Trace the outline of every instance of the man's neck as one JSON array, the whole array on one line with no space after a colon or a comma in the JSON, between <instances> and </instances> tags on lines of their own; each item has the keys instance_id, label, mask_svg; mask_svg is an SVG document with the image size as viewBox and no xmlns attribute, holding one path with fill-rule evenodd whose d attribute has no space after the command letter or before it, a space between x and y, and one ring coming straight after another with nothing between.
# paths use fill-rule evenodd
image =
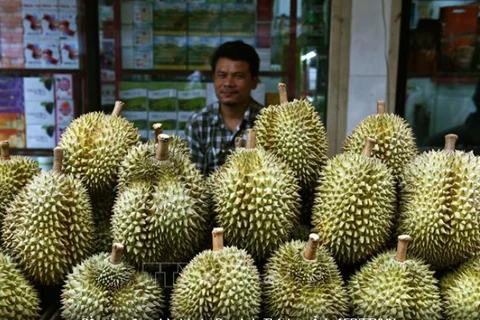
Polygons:
<instances>
[{"instance_id":1,"label":"man's neck","mask_svg":"<svg viewBox=\"0 0 480 320\"><path fill-rule=\"evenodd\" d=\"M244 113L245 113L248 107L248 103L243 106L227 106L220 104L220 111L223 122L227 128L229 128L232 132L235 131L238 126L242 121L244 117Z\"/></svg>"}]
</instances>

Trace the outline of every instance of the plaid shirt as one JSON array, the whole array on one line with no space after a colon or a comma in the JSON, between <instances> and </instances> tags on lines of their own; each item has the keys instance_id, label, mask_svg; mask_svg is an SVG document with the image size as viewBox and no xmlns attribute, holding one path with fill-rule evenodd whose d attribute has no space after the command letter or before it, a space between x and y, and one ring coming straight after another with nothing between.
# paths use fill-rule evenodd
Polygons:
<instances>
[{"instance_id":1,"label":"plaid shirt","mask_svg":"<svg viewBox=\"0 0 480 320\"><path fill-rule=\"evenodd\" d=\"M191 152L193 161L197 167L205 176L224 163L229 152L235 148L235 138L239 136L246 138L246 129L252 128L256 118L263 106L256 101L251 99L248 107L244 114L244 118L234 132L227 128L222 121L219 110L219 105L218 101L207 106L198 112L191 116L185 128L186 141Z\"/></svg>"}]
</instances>

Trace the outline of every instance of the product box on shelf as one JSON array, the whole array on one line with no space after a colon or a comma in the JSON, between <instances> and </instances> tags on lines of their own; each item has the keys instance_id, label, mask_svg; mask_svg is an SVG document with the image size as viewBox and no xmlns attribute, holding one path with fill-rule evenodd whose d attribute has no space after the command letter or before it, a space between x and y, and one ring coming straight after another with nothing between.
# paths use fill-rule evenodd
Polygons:
<instances>
[{"instance_id":1,"label":"product box on shelf","mask_svg":"<svg viewBox=\"0 0 480 320\"><path fill-rule=\"evenodd\" d=\"M161 35L175 35L179 36L182 35L186 36L187 28L187 3L176 2L174 3L166 3L157 1L154 3L153 16L154 16L153 23L153 30Z\"/></svg>"},{"instance_id":2,"label":"product box on shelf","mask_svg":"<svg viewBox=\"0 0 480 320\"><path fill-rule=\"evenodd\" d=\"M221 29L221 11L222 5L214 3L188 3L188 34L194 36L219 36Z\"/></svg>"},{"instance_id":3,"label":"product box on shelf","mask_svg":"<svg viewBox=\"0 0 480 320\"><path fill-rule=\"evenodd\" d=\"M441 41L440 70L445 71L468 70L472 64L472 60L475 49L476 34L477 28L478 4L442 7L440 10L440 20L442 24Z\"/></svg>"},{"instance_id":4,"label":"product box on shelf","mask_svg":"<svg viewBox=\"0 0 480 320\"><path fill-rule=\"evenodd\" d=\"M221 43L220 37L204 37L194 36L188 38L188 70L210 70L210 60L212 55L215 50Z\"/></svg>"},{"instance_id":5,"label":"product box on shelf","mask_svg":"<svg viewBox=\"0 0 480 320\"><path fill-rule=\"evenodd\" d=\"M32 148L51 149L55 147L56 143L56 138L55 125L31 125L27 127L26 134L26 148Z\"/></svg>"},{"instance_id":6,"label":"product box on shelf","mask_svg":"<svg viewBox=\"0 0 480 320\"><path fill-rule=\"evenodd\" d=\"M43 9L41 13L41 17L42 17L41 23L43 34L43 36L47 38L51 38L58 41L59 36L60 38L59 21L59 17L58 8L53 8L49 9Z\"/></svg>"},{"instance_id":7,"label":"product box on shelf","mask_svg":"<svg viewBox=\"0 0 480 320\"><path fill-rule=\"evenodd\" d=\"M24 45L25 67L30 68L38 69L42 68L43 64L43 51L44 39L40 36L37 37L31 36L24 38Z\"/></svg>"},{"instance_id":8,"label":"product box on shelf","mask_svg":"<svg viewBox=\"0 0 480 320\"><path fill-rule=\"evenodd\" d=\"M125 104L121 115L135 124L139 131L139 133L144 139L148 138L148 96L146 87L146 83L140 82L121 82L119 85L119 99Z\"/></svg>"},{"instance_id":9,"label":"product box on shelf","mask_svg":"<svg viewBox=\"0 0 480 320\"><path fill-rule=\"evenodd\" d=\"M151 24L153 20L153 3L144 1L140 1L136 0L138 1L133 1L133 23L138 24L142 24L144 23Z\"/></svg>"},{"instance_id":10,"label":"product box on shelf","mask_svg":"<svg viewBox=\"0 0 480 320\"><path fill-rule=\"evenodd\" d=\"M154 68L158 69L162 69L179 70L186 69L187 61L187 37L164 36L160 36L154 35L153 62Z\"/></svg>"},{"instance_id":11,"label":"product box on shelf","mask_svg":"<svg viewBox=\"0 0 480 320\"><path fill-rule=\"evenodd\" d=\"M222 6L220 18L221 26L221 32L222 36L255 37L256 15L256 7L254 4L232 3L230 4L225 4Z\"/></svg>"},{"instance_id":12,"label":"product box on shelf","mask_svg":"<svg viewBox=\"0 0 480 320\"><path fill-rule=\"evenodd\" d=\"M148 94L148 98L149 112L169 112L177 110L177 90L176 83L164 82L153 82L147 84Z\"/></svg>"},{"instance_id":13,"label":"product box on shelf","mask_svg":"<svg viewBox=\"0 0 480 320\"><path fill-rule=\"evenodd\" d=\"M55 125L55 103L52 101L25 101L25 121L27 128L27 132L30 125Z\"/></svg>"},{"instance_id":14,"label":"product box on shelf","mask_svg":"<svg viewBox=\"0 0 480 320\"><path fill-rule=\"evenodd\" d=\"M198 82L186 82L184 83L178 83L178 127L179 131L183 131L186 122L194 112L199 110L206 106L206 84Z\"/></svg>"},{"instance_id":15,"label":"product box on shelf","mask_svg":"<svg viewBox=\"0 0 480 320\"><path fill-rule=\"evenodd\" d=\"M61 9L59 12L58 29L59 27L60 37L62 39L68 39L73 40L73 39L77 41L78 33L77 31L78 27L76 22L77 20L77 9Z\"/></svg>"},{"instance_id":16,"label":"product box on shelf","mask_svg":"<svg viewBox=\"0 0 480 320\"><path fill-rule=\"evenodd\" d=\"M78 53L79 55L78 40L76 39L66 39L60 40L61 60L61 64L60 68L69 69L77 69L80 67L79 58Z\"/></svg>"},{"instance_id":17,"label":"product box on shelf","mask_svg":"<svg viewBox=\"0 0 480 320\"><path fill-rule=\"evenodd\" d=\"M52 39L44 38L42 45L42 51L43 49L42 58L42 68L54 69L62 67L62 64L60 54L60 44L58 39Z\"/></svg>"},{"instance_id":18,"label":"product box on shelf","mask_svg":"<svg viewBox=\"0 0 480 320\"><path fill-rule=\"evenodd\" d=\"M55 76L54 74L55 84L55 97L57 100L60 99L73 99L72 79L72 75L70 74L56 74Z\"/></svg>"}]
</instances>

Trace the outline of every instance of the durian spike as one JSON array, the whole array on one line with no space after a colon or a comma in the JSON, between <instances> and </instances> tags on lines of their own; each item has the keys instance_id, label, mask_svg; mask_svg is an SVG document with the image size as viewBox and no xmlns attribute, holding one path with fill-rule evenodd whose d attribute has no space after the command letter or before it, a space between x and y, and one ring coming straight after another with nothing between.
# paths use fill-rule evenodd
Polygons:
<instances>
[{"instance_id":1,"label":"durian spike","mask_svg":"<svg viewBox=\"0 0 480 320\"><path fill-rule=\"evenodd\" d=\"M458 136L454 134L448 134L446 135L445 136L445 143L444 150L447 151L455 151L455 146L457 139L458 141Z\"/></svg>"},{"instance_id":2,"label":"durian spike","mask_svg":"<svg viewBox=\"0 0 480 320\"><path fill-rule=\"evenodd\" d=\"M246 147L247 149L251 149L255 148L256 144L256 132L255 128L249 128L251 129L247 129L247 136Z\"/></svg>"},{"instance_id":3,"label":"durian spike","mask_svg":"<svg viewBox=\"0 0 480 320\"><path fill-rule=\"evenodd\" d=\"M53 158L54 156L53 162L54 160L52 171L57 173L60 174L62 173L62 169L63 153L63 149L59 147L55 147L53 150Z\"/></svg>"},{"instance_id":4,"label":"durian spike","mask_svg":"<svg viewBox=\"0 0 480 320\"><path fill-rule=\"evenodd\" d=\"M407 259L407 253L408 243L413 240L412 239L409 235L400 235L399 237L398 235L397 251L394 260L400 262L405 262Z\"/></svg>"},{"instance_id":5,"label":"durian spike","mask_svg":"<svg viewBox=\"0 0 480 320\"><path fill-rule=\"evenodd\" d=\"M154 132L154 139L156 145L158 142L158 136L163 133L163 128L161 123L156 123L152 125Z\"/></svg>"},{"instance_id":6,"label":"durian spike","mask_svg":"<svg viewBox=\"0 0 480 320\"><path fill-rule=\"evenodd\" d=\"M10 158L9 142L7 141L2 141L0 145L0 149L1 155L2 160L9 160Z\"/></svg>"},{"instance_id":7,"label":"durian spike","mask_svg":"<svg viewBox=\"0 0 480 320\"><path fill-rule=\"evenodd\" d=\"M317 254L317 249L319 245L319 238L318 234L313 233L309 235L309 239L306 246L304 253L304 255L305 259L309 260L313 260L316 258Z\"/></svg>"},{"instance_id":8,"label":"durian spike","mask_svg":"<svg viewBox=\"0 0 480 320\"><path fill-rule=\"evenodd\" d=\"M114 107L114 108L111 115L114 116L119 116L124 106L124 103L121 101L116 101Z\"/></svg>"},{"instance_id":9,"label":"durian spike","mask_svg":"<svg viewBox=\"0 0 480 320\"><path fill-rule=\"evenodd\" d=\"M369 157L372 155L372 151L376 143L376 141L375 139L370 137L366 137L365 139L365 143L364 148L362 154L363 155L367 157Z\"/></svg>"},{"instance_id":10,"label":"durian spike","mask_svg":"<svg viewBox=\"0 0 480 320\"><path fill-rule=\"evenodd\" d=\"M216 252L222 250L224 246L224 238L223 240L224 229L222 228L214 228L212 232L212 251Z\"/></svg>"},{"instance_id":11,"label":"durian spike","mask_svg":"<svg viewBox=\"0 0 480 320\"><path fill-rule=\"evenodd\" d=\"M378 115L382 115L386 113L385 102L386 101L381 100L377 100L377 113Z\"/></svg>"},{"instance_id":12,"label":"durian spike","mask_svg":"<svg viewBox=\"0 0 480 320\"><path fill-rule=\"evenodd\" d=\"M158 144L156 150L156 159L159 160L164 160L168 159L169 155L169 148L170 136L162 133L163 134L158 135Z\"/></svg>"},{"instance_id":13,"label":"durian spike","mask_svg":"<svg viewBox=\"0 0 480 320\"><path fill-rule=\"evenodd\" d=\"M288 102L287 92L286 88L286 84L282 83L279 83L278 86L279 96L279 100L280 104L282 104Z\"/></svg>"},{"instance_id":14,"label":"durian spike","mask_svg":"<svg viewBox=\"0 0 480 320\"><path fill-rule=\"evenodd\" d=\"M109 260L111 264L116 265L118 265L121 261L121 259L123 255L124 250L124 246L120 243L114 243L113 242L111 255Z\"/></svg>"},{"instance_id":15,"label":"durian spike","mask_svg":"<svg viewBox=\"0 0 480 320\"><path fill-rule=\"evenodd\" d=\"M235 147L236 149L241 148L245 147L244 146L244 139L241 137L236 137L235 140Z\"/></svg>"}]
</instances>

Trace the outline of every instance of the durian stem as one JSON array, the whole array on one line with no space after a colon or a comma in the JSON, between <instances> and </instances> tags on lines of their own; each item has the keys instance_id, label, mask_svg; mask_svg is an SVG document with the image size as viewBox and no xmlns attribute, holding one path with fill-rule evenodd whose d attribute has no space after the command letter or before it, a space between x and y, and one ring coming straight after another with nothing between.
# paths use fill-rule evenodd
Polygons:
<instances>
[{"instance_id":1,"label":"durian stem","mask_svg":"<svg viewBox=\"0 0 480 320\"><path fill-rule=\"evenodd\" d=\"M244 146L244 139L241 137L236 137L235 140L235 147L236 149L241 148L245 147Z\"/></svg>"},{"instance_id":2,"label":"durian stem","mask_svg":"<svg viewBox=\"0 0 480 320\"><path fill-rule=\"evenodd\" d=\"M10 160L9 143L8 141L2 141L0 145L0 149L1 155L2 160Z\"/></svg>"},{"instance_id":3,"label":"durian stem","mask_svg":"<svg viewBox=\"0 0 480 320\"><path fill-rule=\"evenodd\" d=\"M409 235L400 235L398 238L397 249L396 256L395 254L394 260L400 262L405 262L407 259L407 250L409 242L413 240L412 239Z\"/></svg>"},{"instance_id":4,"label":"durian stem","mask_svg":"<svg viewBox=\"0 0 480 320\"><path fill-rule=\"evenodd\" d=\"M246 147L247 149L251 149L255 148L256 144L256 130L253 128L249 128L251 129L247 129L247 136Z\"/></svg>"},{"instance_id":5,"label":"durian stem","mask_svg":"<svg viewBox=\"0 0 480 320\"><path fill-rule=\"evenodd\" d=\"M446 135L445 136L445 143L444 150L447 151L455 151L455 146L457 139L458 141L458 136L454 134L448 134Z\"/></svg>"},{"instance_id":6,"label":"durian stem","mask_svg":"<svg viewBox=\"0 0 480 320\"><path fill-rule=\"evenodd\" d=\"M386 101L381 100L377 100L377 114L382 115L386 113L385 102Z\"/></svg>"},{"instance_id":7,"label":"durian stem","mask_svg":"<svg viewBox=\"0 0 480 320\"><path fill-rule=\"evenodd\" d=\"M372 151L376 143L376 140L370 137L366 137L365 139L365 143L364 148L362 154L363 155L367 157L369 157L372 155Z\"/></svg>"},{"instance_id":8,"label":"durian stem","mask_svg":"<svg viewBox=\"0 0 480 320\"><path fill-rule=\"evenodd\" d=\"M156 150L156 159L159 160L164 160L168 159L169 155L169 148L170 136L162 133L163 134L158 135L158 144Z\"/></svg>"},{"instance_id":9,"label":"durian stem","mask_svg":"<svg viewBox=\"0 0 480 320\"><path fill-rule=\"evenodd\" d=\"M124 246L120 243L113 243L112 248L112 250L110 258L110 263L114 265L118 265L121 261L123 254L124 250Z\"/></svg>"},{"instance_id":10,"label":"durian stem","mask_svg":"<svg viewBox=\"0 0 480 320\"><path fill-rule=\"evenodd\" d=\"M63 153L63 149L59 147L55 147L53 150L54 161L52 170L57 173L60 174L62 173L62 169Z\"/></svg>"},{"instance_id":11,"label":"durian stem","mask_svg":"<svg viewBox=\"0 0 480 320\"><path fill-rule=\"evenodd\" d=\"M212 232L212 251L216 252L222 250L224 246L224 238L223 240L224 229L222 228L214 228Z\"/></svg>"},{"instance_id":12,"label":"durian stem","mask_svg":"<svg viewBox=\"0 0 480 320\"><path fill-rule=\"evenodd\" d=\"M114 116L119 116L124 106L124 103L121 101L116 101L114 107L114 108L111 115Z\"/></svg>"},{"instance_id":13,"label":"durian stem","mask_svg":"<svg viewBox=\"0 0 480 320\"><path fill-rule=\"evenodd\" d=\"M287 92L286 88L286 84L282 83L279 83L278 86L279 96L279 100L280 104L282 104L288 102Z\"/></svg>"},{"instance_id":14,"label":"durian stem","mask_svg":"<svg viewBox=\"0 0 480 320\"><path fill-rule=\"evenodd\" d=\"M153 125L154 135L154 139L156 145L158 142L158 136L163 133L163 128L161 123L156 123L154 124Z\"/></svg>"},{"instance_id":15,"label":"durian stem","mask_svg":"<svg viewBox=\"0 0 480 320\"><path fill-rule=\"evenodd\" d=\"M313 260L315 259L317 255L317 251L319 244L319 237L317 234L313 233L309 235L309 239L306 246L304 253L304 255L305 259L309 260Z\"/></svg>"}]
</instances>

